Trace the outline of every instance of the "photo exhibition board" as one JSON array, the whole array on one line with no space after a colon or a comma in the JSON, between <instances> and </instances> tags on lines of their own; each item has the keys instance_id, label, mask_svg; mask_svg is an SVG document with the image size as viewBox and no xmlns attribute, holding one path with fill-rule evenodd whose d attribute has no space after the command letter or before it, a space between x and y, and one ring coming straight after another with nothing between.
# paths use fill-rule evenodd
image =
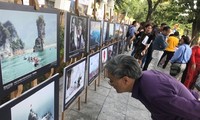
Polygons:
<instances>
[{"instance_id":1,"label":"photo exhibition board","mask_svg":"<svg viewBox=\"0 0 200 120\"><path fill-rule=\"evenodd\" d=\"M118 49L118 42L117 42L109 46L108 47L108 54L107 52L108 56L107 60L109 60L115 56L117 55Z\"/></svg>"},{"instance_id":2,"label":"photo exhibition board","mask_svg":"<svg viewBox=\"0 0 200 120\"><path fill-rule=\"evenodd\" d=\"M101 52L101 70L102 72L107 61L108 55L108 51L107 47L105 48L103 48Z\"/></svg>"},{"instance_id":3,"label":"photo exhibition board","mask_svg":"<svg viewBox=\"0 0 200 120\"><path fill-rule=\"evenodd\" d=\"M84 88L85 81L86 65L86 58L83 59L71 65L66 67L65 69L64 67L64 82L63 86L64 84L63 91L64 89L63 93L64 95L63 100L64 98L63 103L63 111L68 108L73 101L80 95Z\"/></svg>"},{"instance_id":4,"label":"photo exhibition board","mask_svg":"<svg viewBox=\"0 0 200 120\"><path fill-rule=\"evenodd\" d=\"M37 11L31 6L25 6L16 4L8 3L4 3L0 2L0 35L1 33L0 40L0 72L0 97L2 97L12 90L16 88L19 84L27 82L30 80L33 80L40 75L41 75L48 71L53 67L56 67L59 63L59 46L58 48L59 42L59 11L54 9L48 8L41 8Z\"/></svg>"},{"instance_id":5,"label":"photo exhibition board","mask_svg":"<svg viewBox=\"0 0 200 120\"><path fill-rule=\"evenodd\" d=\"M89 42L89 49L91 50L96 48L96 47L101 45L101 21L90 20L90 27Z\"/></svg>"},{"instance_id":6,"label":"photo exhibition board","mask_svg":"<svg viewBox=\"0 0 200 120\"><path fill-rule=\"evenodd\" d=\"M66 16L65 23L66 23L64 37L64 41L65 55L64 60L65 62L69 60L71 58L76 57L86 52L87 47L88 31L88 18L82 16L78 16L74 14L66 12Z\"/></svg>"},{"instance_id":7,"label":"photo exhibition board","mask_svg":"<svg viewBox=\"0 0 200 120\"><path fill-rule=\"evenodd\" d=\"M103 37L102 44L107 43L108 40L109 42L109 22L105 21L103 23Z\"/></svg>"},{"instance_id":8,"label":"photo exhibition board","mask_svg":"<svg viewBox=\"0 0 200 120\"><path fill-rule=\"evenodd\" d=\"M100 53L98 52L95 53L89 56L89 65L88 69L89 67L88 74L88 85L89 85L98 77L99 73L100 65L99 67L100 57Z\"/></svg>"},{"instance_id":9,"label":"photo exhibition board","mask_svg":"<svg viewBox=\"0 0 200 120\"><path fill-rule=\"evenodd\" d=\"M19 97L8 102L2 105L0 108L1 119L4 120L59 120L59 114L58 116L59 106L59 76L60 75L56 74L50 78L39 85L33 88L32 88L24 93Z\"/></svg>"},{"instance_id":10,"label":"photo exhibition board","mask_svg":"<svg viewBox=\"0 0 200 120\"><path fill-rule=\"evenodd\" d=\"M114 23L109 23L109 40L110 42L113 38L114 40L114 31L115 27Z\"/></svg>"},{"instance_id":11,"label":"photo exhibition board","mask_svg":"<svg viewBox=\"0 0 200 120\"><path fill-rule=\"evenodd\" d=\"M123 36L123 25L119 24L120 23L115 23L114 35L114 39L118 40L122 40Z\"/></svg>"}]
</instances>

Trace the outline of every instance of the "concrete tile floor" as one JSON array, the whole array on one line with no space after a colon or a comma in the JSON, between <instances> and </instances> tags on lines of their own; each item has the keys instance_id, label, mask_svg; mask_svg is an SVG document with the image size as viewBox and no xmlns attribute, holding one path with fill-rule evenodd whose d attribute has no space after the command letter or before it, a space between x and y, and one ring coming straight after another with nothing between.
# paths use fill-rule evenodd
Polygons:
<instances>
[{"instance_id":1,"label":"concrete tile floor","mask_svg":"<svg viewBox=\"0 0 200 120\"><path fill-rule=\"evenodd\" d=\"M141 102L131 97L131 93L123 93L119 94L108 84L108 80L103 78L103 73L101 73L101 79L100 86L96 88L98 89L94 92L94 86L93 84L88 87L88 94L87 103L85 103L85 96L84 91L81 97L81 107L79 112L78 107L78 105L75 100L73 105L67 110L64 113L64 120L152 120L150 112L147 110ZM161 71L168 73L169 68L169 64L166 69L158 68ZM61 120L61 108L60 109L60 120ZM130 52L124 54L131 54L131 52ZM60 103L60 107L63 104L61 103ZM61 85L61 93L62 91L62 87ZM61 79L61 84L62 85L62 81ZM60 97L62 98L62 94Z\"/></svg>"}]
</instances>

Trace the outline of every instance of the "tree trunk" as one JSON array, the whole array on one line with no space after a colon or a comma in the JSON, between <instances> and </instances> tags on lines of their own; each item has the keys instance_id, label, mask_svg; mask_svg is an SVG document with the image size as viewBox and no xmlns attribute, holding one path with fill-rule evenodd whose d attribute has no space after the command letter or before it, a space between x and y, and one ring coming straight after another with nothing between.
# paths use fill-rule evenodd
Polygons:
<instances>
[{"instance_id":1,"label":"tree trunk","mask_svg":"<svg viewBox=\"0 0 200 120\"><path fill-rule=\"evenodd\" d=\"M192 41L193 39L192 44L195 44L198 40L198 39L200 36L200 28L199 30L200 26L200 15L199 14L200 10L198 9L197 10L195 12L195 19L193 20L192 29ZM200 7L200 1L197 1L197 8L198 8Z\"/></svg>"}]
</instances>

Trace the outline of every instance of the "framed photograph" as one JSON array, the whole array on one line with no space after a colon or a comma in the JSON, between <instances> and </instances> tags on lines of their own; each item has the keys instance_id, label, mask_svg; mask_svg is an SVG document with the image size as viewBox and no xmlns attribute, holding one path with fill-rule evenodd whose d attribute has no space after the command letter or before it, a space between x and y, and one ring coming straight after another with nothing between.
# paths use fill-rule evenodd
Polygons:
<instances>
[{"instance_id":1,"label":"framed photograph","mask_svg":"<svg viewBox=\"0 0 200 120\"><path fill-rule=\"evenodd\" d=\"M100 53L98 52L95 53L89 56L89 65L88 70L89 68L88 73L88 85L90 85L95 79L95 77L96 79L99 74L100 65L99 67L100 58L99 60L100 56Z\"/></svg>"},{"instance_id":2,"label":"framed photograph","mask_svg":"<svg viewBox=\"0 0 200 120\"><path fill-rule=\"evenodd\" d=\"M116 40L121 40L123 37L123 25L119 24L120 23L115 23L114 37Z\"/></svg>"},{"instance_id":3,"label":"framed photograph","mask_svg":"<svg viewBox=\"0 0 200 120\"><path fill-rule=\"evenodd\" d=\"M64 60L65 62L71 58L78 56L81 54L86 52L87 46L86 48L87 44L88 28L88 18L75 15L76 14L68 13L67 11L66 16L66 20L65 33L64 44L65 52L65 56Z\"/></svg>"},{"instance_id":4,"label":"framed photograph","mask_svg":"<svg viewBox=\"0 0 200 120\"><path fill-rule=\"evenodd\" d=\"M58 116L59 106L59 75L57 74L45 81L39 85L33 88L32 88L24 93L19 97L8 102L2 105L0 108L1 119L4 120L59 120L59 114Z\"/></svg>"},{"instance_id":5,"label":"framed photograph","mask_svg":"<svg viewBox=\"0 0 200 120\"><path fill-rule=\"evenodd\" d=\"M117 42L109 46L108 47L108 60L109 60L115 56L117 55L118 49L118 42Z\"/></svg>"},{"instance_id":6,"label":"framed photograph","mask_svg":"<svg viewBox=\"0 0 200 120\"><path fill-rule=\"evenodd\" d=\"M103 37L102 44L105 44L108 40L109 42L109 22L105 21L103 23Z\"/></svg>"},{"instance_id":7,"label":"framed photograph","mask_svg":"<svg viewBox=\"0 0 200 120\"><path fill-rule=\"evenodd\" d=\"M55 9L47 8L40 8L40 10L35 10L34 7L15 4L4 3L0 3L0 36L0 80L0 97L4 96L4 94L8 94L7 92L12 90L18 85L34 79L39 76L42 75L48 71L53 67L56 67L59 63L59 19L59 11Z\"/></svg>"},{"instance_id":8,"label":"framed photograph","mask_svg":"<svg viewBox=\"0 0 200 120\"><path fill-rule=\"evenodd\" d=\"M64 80L62 81L64 81L63 86L64 84L63 90L64 90L63 94L64 92L63 99L64 97L63 103L64 101L63 106L63 111L68 108L73 101L79 96L84 89L85 78L86 66L86 58L83 59L65 68L64 69L64 78L63 76Z\"/></svg>"},{"instance_id":9,"label":"framed photograph","mask_svg":"<svg viewBox=\"0 0 200 120\"><path fill-rule=\"evenodd\" d=\"M103 70L108 58L108 51L107 47L105 48L103 48L101 52L101 71L103 71Z\"/></svg>"},{"instance_id":10,"label":"framed photograph","mask_svg":"<svg viewBox=\"0 0 200 120\"><path fill-rule=\"evenodd\" d=\"M90 50L94 49L98 46L101 46L101 21L90 20L90 26L89 24L90 27L89 32L90 30L89 34L90 32L89 37L89 48Z\"/></svg>"},{"instance_id":11,"label":"framed photograph","mask_svg":"<svg viewBox=\"0 0 200 120\"><path fill-rule=\"evenodd\" d=\"M109 23L109 40L110 42L113 38L114 40L114 32L115 28L114 23Z\"/></svg>"}]
</instances>

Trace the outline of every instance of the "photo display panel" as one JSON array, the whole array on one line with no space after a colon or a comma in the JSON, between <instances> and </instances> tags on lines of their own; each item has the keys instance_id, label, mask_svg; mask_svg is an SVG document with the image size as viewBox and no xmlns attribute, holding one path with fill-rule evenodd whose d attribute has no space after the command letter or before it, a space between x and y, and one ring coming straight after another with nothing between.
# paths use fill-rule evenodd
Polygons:
<instances>
[{"instance_id":1,"label":"photo display panel","mask_svg":"<svg viewBox=\"0 0 200 120\"><path fill-rule=\"evenodd\" d=\"M95 79L99 74L99 70L100 66L99 67L100 58L99 60L100 56L100 53L98 52L95 53L89 56L89 65L88 69L89 67L88 74L88 85L90 85Z\"/></svg>"},{"instance_id":2,"label":"photo display panel","mask_svg":"<svg viewBox=\"0 0 200 120\"><path fill-rule=\"evenodd\" d=\"M90 50L95 48L96 47L101 45L101 21L90 20L90 28L89 43L89 48Z\"/></svg>"},{"instance_id":3,"label":"photo display panel","mask_svg":"<svg viewBox=\"0 0 200 120\"><path fill-rule=\"evenodd\" d=\"M119 24L120 23L115 23L114 36L115 39L117 40L121 40L123 36L123 25Z\"/></svg>"},{"instance_id":4,"label":"photo display panel","mask_svg":"<svg viewBox=\"0 0 200 120\"><path fill-rule=\"evenodd\" d=\"M86 66L86 58L83 59L65 68L64 69L64 85L63 90L64 90L63 94L64 98L63 103L64 101L63 106L63 111L68 108L73 101L79 96L84 89L85 78Z\"/></svg>"},{"instance_id":5,"label":"photo display panel","mask_svg":"<svg viewBox=\"0 0 200 120\"><path fill-rule=\"evenodd\" d=\"M109 39L109 22L105 21L103 23L103 39L102 43L104 44L105 43L108 41L109 41L110 37Z\"/></svg>"},{"instance_id":6,"label":"photo display panel","mask_svg":"<svg viewBox=\"0 0 200 120\"><path fill-rule=\"evenodd\" d=\"M103 70L108 58L108 51L107 47L103 49L102 48L101 57L101 64L102 72Z\"/></svg>"},{"instance_id":7,"label":"photo display panel","mask_svg":"<svg viewBox=\"0 0 200 120\"><path fill-rule=\"evenodd\" d=\"M66 13L66 18L65 35L64 43L65 47L65 62L69 60L71 58L76 57L86 52L88 31L88 18L75 15L75 14L70 13Z\"/></svg>"},{"instance_id":8,"label":"photo display panel","mask_svg":"<svg viewBox=\"0 0 200 120\"><path fill-rule=\"evenodd\" d=\"M59 120L58 112L59 110L59 76L60 75L56 74L36 87L32 88L26 92L22 94L23 95L6 103L1 106L0 109L1 119L4 120Z\"/></svg>"},{"instance_id":9,"label":"photo display panel","mask_svg":"<svg viewBox=\"0 0 200 120\"><path fill-rule=\"evenodd\" d=\"M48 8L41 8L37 11L31 6L26 6L14 4L0 2L0 36L0 51L0 83L0 97L2 97L12 90L18 85L32 80L48 71L53 67L57 66L59 61L59 47L58 49L59 41L59 11L54 9Z\"/></svg>"},{"instance_id":10,"label":"photo display panel","mask_svg":"<svg viewBox=\"0 0 200 120\"><path fill-rule=\"evenodd\" d=\"M114 40L114 30L115 28L114 23L109 23L109 40L110 42L113 38Z\"/></svg>"},{"instance_id":11,"label":"photo display panel","mask_svg":"<svg viewBox=\"0 0 200 120\"><path fill-rule=\"evenodd\" d=\"M108 60L109 60L115 56L117 55L118 49L118 42L117 42L109 46L108 47Z\"/></svg>"}]
</instances>

